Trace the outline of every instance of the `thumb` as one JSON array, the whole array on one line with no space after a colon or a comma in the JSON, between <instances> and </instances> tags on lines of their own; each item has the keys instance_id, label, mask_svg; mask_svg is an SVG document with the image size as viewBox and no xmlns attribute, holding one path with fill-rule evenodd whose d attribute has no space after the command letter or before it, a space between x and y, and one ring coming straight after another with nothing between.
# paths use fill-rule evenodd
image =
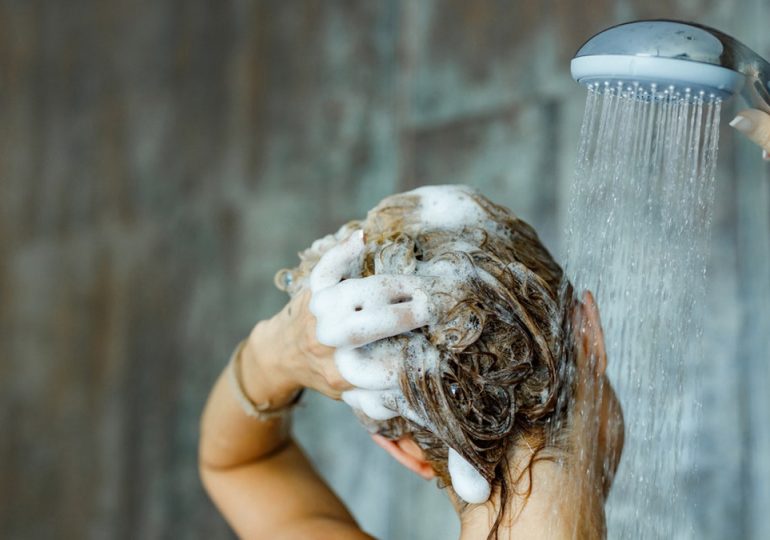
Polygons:
<instances>
[{"instance_id":1,"label":"thumb","mask_svg":"<svg viewBox=\"0 0 770 540\"><path fill-rule=\"evenodd\" d=\"M770 151L770 115L759 110L753 109L749 109L740 112L730 123L730 126L747 136L751 140L765 150L765 158L768 159L767 156Z\"/></svg>"}]
</instances>

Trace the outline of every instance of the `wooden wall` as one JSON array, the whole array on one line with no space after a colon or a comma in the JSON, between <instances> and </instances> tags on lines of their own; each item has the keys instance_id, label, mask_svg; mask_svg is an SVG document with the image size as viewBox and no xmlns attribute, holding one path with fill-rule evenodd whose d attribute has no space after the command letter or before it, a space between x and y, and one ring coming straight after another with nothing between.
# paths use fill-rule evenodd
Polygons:
<instances>
[{"instance_id":1,"label":"wooden wall","mask_svg":"<svg viewBox=\"0 0 770 540\"><path fill-rule=\"evenodd\" d=\"M585 38L614 22L659 16L693 19L722 28L770 57L770 5L767 0L407 1L205 1L0 0L0 538L223 538L232 536L202 491L196 473L197 424L205 396L236 342L256 321L275 312L285 299L271 284L275 270L295 263L296 252L350 218L361 216L383 196L424 183L470 183L535 225L549 246L558 253L585 92L570 80L568 60ZM697 427L700 452L688 466L689 487L699 503L690 516L695 537L761 539L770 534L770 314L770 176L756 149L724 129L721 149L704 360L692 373L701 378L703 423ZM371 443L344 406L311 396L298 414L295 432L311 456L366 529L382 539L449 538L459 530L449 506L434 486L415 479Z\"/></svg>"}]
</instances>

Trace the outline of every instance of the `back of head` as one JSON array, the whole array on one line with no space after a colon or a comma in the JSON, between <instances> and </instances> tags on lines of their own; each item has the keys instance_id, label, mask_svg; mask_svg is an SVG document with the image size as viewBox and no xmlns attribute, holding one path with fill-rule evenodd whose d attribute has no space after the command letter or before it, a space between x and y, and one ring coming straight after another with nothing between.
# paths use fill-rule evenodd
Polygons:
<instances>
[{"instance_id":1,"label":"back of head","mask_svg":"<svg viewBox=\"0 0 770 540\"><path fill-rule=\"evenodd\" d=\"M439 352L437 363L407 362L401 373L400 388L409 406L428 422L418 423L399 417L384 422L361 418L370 431L395 439L410 434L420 446L444 485L451 485L447 462L449 447L456 451L494 486L506 483L507 458L516 445L526 444L535 450L554 445L562 423L572 355L567 326L572 307L572 289L556 263L528 224L473 190L462 186L432 186L388 197L368 213L366 221L349 223L335 235L318 241L301 255L302 263L297 269L277 276L278 285L294 294L302 288L306 276L323 253L353 228L363 227L366 245L363 277L378 274L412 274L453 278L445 281L453 286L432 293L441 296L446 307L436 323L417 329Z\"/></svg>"}]
</instances>

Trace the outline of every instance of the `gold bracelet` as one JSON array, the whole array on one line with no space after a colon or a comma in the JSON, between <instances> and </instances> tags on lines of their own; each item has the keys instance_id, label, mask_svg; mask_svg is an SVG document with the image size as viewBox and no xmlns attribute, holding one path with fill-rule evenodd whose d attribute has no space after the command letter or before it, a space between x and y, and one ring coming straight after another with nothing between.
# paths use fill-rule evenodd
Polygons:
<instances>
[{"instance_id":1,"label":"gold bracelet","mask_svg":"<svg viewBox=\"0 0 770 540\"><path fill-rule=\"evenodd\" d=\"M228 377L235 398L247 416L263 421L270 420L276 418L281 418L289 414L292 408L298 404L305 388L299 389L291 400L286 404L280 407L273 409L270 401L260 404L256 403L246 394L242 380L241 371L241 353L247 342L247 339L243 339L236 347L228 363Z\"/></svg>"}]
</instances>

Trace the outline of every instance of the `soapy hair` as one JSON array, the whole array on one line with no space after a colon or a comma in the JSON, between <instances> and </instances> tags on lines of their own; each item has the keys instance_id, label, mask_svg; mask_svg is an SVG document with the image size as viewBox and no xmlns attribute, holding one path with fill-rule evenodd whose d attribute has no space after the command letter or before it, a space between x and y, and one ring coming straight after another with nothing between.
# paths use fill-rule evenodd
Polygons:
<instances>
[{"instance_id":1,"label":"soapy hair","mask_svg":"<svg viewBox=\"0 0 770 540\"><path fill-rule=\"evenodd\" d=\"M438 366L425 370L420 363L407 362L401 373L400 388L409 406L429 422L430 429L400 417L385 421L360 418L370 430L392 440L411 434L438 476L440 487L452 486L447 466L448 448L453 448L501 494L501 508L505 509L508 496L517 488L509 482L508 459L516 445L529 445L534 461L545 448L557 448L571 390L574 356L569 327L574 302L572 287L564 277L562 269L543 246L533 228L507 210L472 190L466 192L483 211L486 220L454 230L427 227L420 221L419 196L408 193L388 197L369 213L365 222L350 222L336 236L344 237L353 229L363 227L366 246L363 276L373 275L382 267L393 273L407 273L419 262L444 260L462 269L463 280L453 291L445 291L451 306L437 323L418 329L439 352ZM336 239L327 237L302 254L302 264L295 270L277 275L278 286L295 293L319 257ZM498 515L490 536L494 536L506 510ZM531 475L532 460L522 471Z\"/></svg>"}]
</instances>

